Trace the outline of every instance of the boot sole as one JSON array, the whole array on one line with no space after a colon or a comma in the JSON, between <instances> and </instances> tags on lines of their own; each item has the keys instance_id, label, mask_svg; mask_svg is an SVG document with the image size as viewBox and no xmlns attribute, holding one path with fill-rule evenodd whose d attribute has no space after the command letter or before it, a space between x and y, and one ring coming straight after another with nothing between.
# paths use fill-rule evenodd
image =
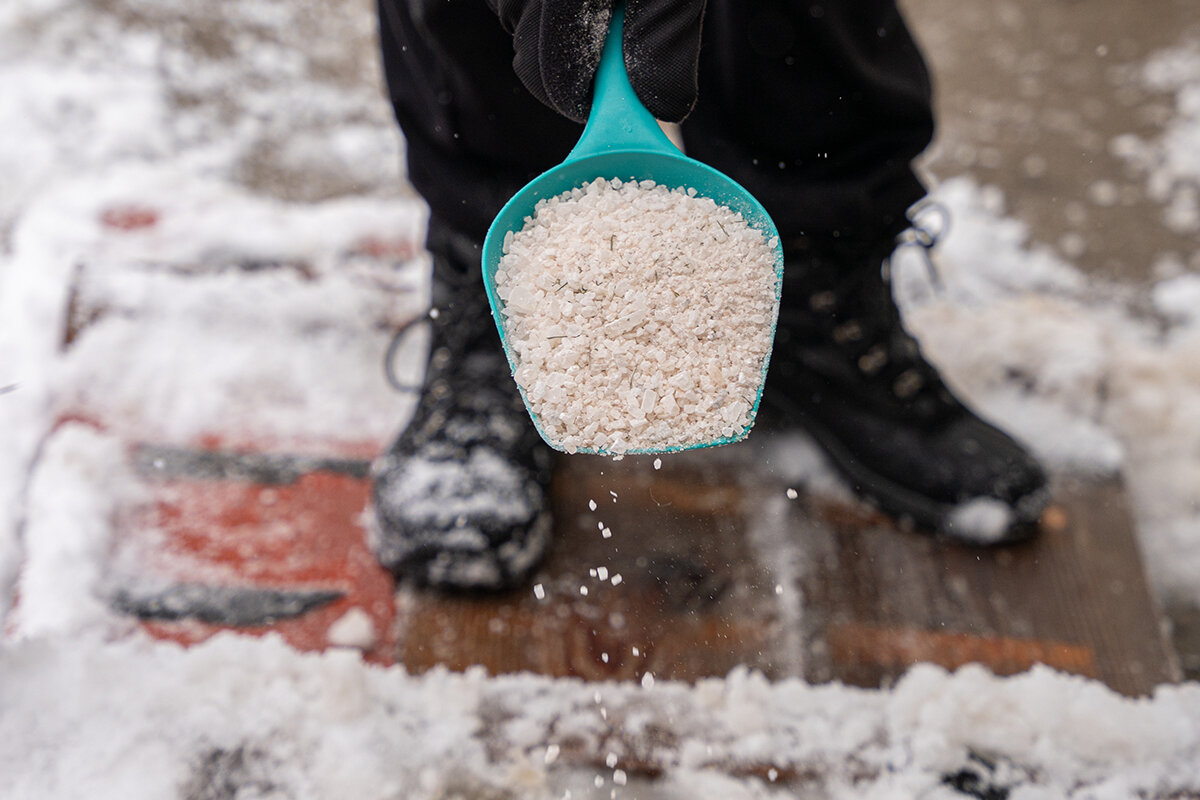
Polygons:
<instances>
[{"instance_id":1,"label":"boot sole","mask_svg":"<svg viewBox=\"0 0 1200 800\"><path fill-rule=\"evenodd\" d=\"M790 412L827 455L835 468L850 484L852 490L884 513L902 522L911 521L916 527L941 536L976 546L1007 545L1029 540L1037 534L1037 521L1051 497L1048 488L1028 494L1015 503L1006 503L1013 513L1013 520L1003 534L985 541L961 535L950 521L962 505L940 502L906 488L864 466L862 462L844 447L837 438L806 414L794 408Z\"/></svg>"}]
</instances>

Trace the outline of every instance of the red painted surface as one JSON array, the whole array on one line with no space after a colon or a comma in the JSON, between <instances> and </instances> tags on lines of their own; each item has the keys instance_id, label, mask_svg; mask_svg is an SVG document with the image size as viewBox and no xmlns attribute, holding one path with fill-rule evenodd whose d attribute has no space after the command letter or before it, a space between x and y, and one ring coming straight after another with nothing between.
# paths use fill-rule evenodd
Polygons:
<instances>
[{"instance_id":1,"label":"red painted surface","mask_svg":"<svg viewBox=\"0 0 1200 800\"><path fill-rule=\"evenodd\" d=\"M296 589L336 590L346 593L339 601L266 627L236 628L240 632L258 635L275 632L300 650L324 650L328 645L328 628L353 607L367 613L375 628L376 642L364 655L374 662L391 663L395 651L393 584L391 576L378 565L367 544L363 520L369 496L369 481L327 471L306 474L290 485L264 485L224 480L180 480L148 484L155 501L122 516L117 537L134 552L147 573L180 582ZM155 636L187 644L202 641L227 628L193 621L145 622L145 628Z\"/></svg>"},{"instance_id":2,"label":"red painted surface","mask_svg":"<svg viewBox=\"0 0 1200 800\"><path fill-rule=\"evenodd\" d=\"M423 249L421 242L410 236L398 236L368 235L355 242L351 249L353 253L381 260L407 261L416 257Z\"/></svg>"},{"instance_id":3,"label":"red painted surface","mask_svg":"<svg viewBox=\"0 0 1200 800\"><path fill-rule=\"evenodd\" d=\"M159 222L159 212L155 209L146 206L130 205L121 205L106 208L101 212L100 221L105 227L116 230L127 231L141 230L152 227Z\"/></svg>"}]
</instances>

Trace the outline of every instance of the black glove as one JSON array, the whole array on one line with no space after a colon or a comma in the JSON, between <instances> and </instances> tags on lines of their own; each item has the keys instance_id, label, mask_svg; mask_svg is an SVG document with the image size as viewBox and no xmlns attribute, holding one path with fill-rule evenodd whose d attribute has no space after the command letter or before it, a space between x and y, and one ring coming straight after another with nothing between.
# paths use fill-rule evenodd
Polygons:
<instances>
[{"instance_id":1,"label":"black glove","mask_svg":"<svg viewBox=\"0 0 1200 800\"><path fill-rule=\"evenodd\" d=\"M615 0L486 0L499 17L504 29L514 36L514 68L521 81L538 99L576 122L586 121L590 108L593 81L608 30ZM627 0L624 28L624 58L631 85L643 104L658 120L681 122L696 102L700 33L706 0Z\"/></svg>"}]
</instances>

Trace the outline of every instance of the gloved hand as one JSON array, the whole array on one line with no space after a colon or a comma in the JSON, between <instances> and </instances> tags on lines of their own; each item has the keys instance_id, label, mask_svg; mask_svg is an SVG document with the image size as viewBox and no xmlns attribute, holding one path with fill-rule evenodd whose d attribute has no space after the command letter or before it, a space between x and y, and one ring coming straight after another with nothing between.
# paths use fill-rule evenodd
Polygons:
<instances>
[{"instance_id":1,"label":"gloved hand","mask_svg":"<svg viewBox=\"0 0 1200 800\"><path fill-rule=\"evenodd\" d=\"M514 36L514 68L522 83L540 100L576 122L586 121L590 107L593 81L611 19L614 0L486 0L499 17L503 28ZM706 0L627 0L624 27L624 58L631 85L643 104L657 119L678 123L690 112L696 100L700 33Z\"/></svg>"}]
</instances>

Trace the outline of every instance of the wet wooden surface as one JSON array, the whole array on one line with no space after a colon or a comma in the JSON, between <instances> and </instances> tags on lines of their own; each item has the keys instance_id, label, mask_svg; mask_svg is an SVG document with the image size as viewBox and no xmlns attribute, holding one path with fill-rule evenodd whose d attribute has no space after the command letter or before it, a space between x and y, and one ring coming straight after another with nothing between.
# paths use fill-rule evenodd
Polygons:
<instances>
[{"instance_id":1,"label":"wet wooden surface","mask_svg":"<svg viewBox=\"0 0 1200 800\"><path fill-rule=\"evenodd\" d=\"M1103 681L1126 695L1146 694L1160 683L1178 680L1178 666L1163 634L1161 616L1147 587L1123 487L1116 479L1059 479L1055 502L1036 540L1004 548L970 548L907 530L851 501L802 492L791 498L785 487L725 459L675 458L656 471L648 458L612 460L578 457L562 460L555 489L557 534L552 554L531 585L497 598L447 597L401 585L397 602L398 660L417 672L441 663L456 669L479 663L495 673L527 671L556 676L638 680L644 675L688 680L725 674L742 664L777 678L799 675L813 682L839 681L867 687L887 685L919 661L952 668L976 661L1000 675L1018 673L1038 663Z\"/></svg>"},{"instance_id":2,"label":"wet wooden surface","mask_svg":"<svg viewBox=\"0 0 1200 800\"><path fill-rule=\"evenodd\" d=\"M400 585L392 608L389 580L366 568L313 577L288 559L289 573L266 582L248 569L228 577L234 588L338 593L338 602L289 622L300 646L321 649L336 618L353 606L372 619L371 658L421 671L441 664L458 670L480 664L495 673L527 671L595 680L696 679L747 666L773 678L796 677L873 687L887 685L919 661L952 668L975 661L1002 675L1020 672L1037 663L1098 679L1126 695L1143 694L1179 676L1177 661L1163 635L1163 622L1146 583L1126 495L1119 479L1058 476L1055 502L1037 539L1017 546L988 549L966 547L908 530L829 489L787 482L761 459L771 439L757 433L749 444L666 457L656 470L654 458L561 457L553 495L556 530L551 556L530 585L498 597L449 596ZM314 542L340 542L376 571L362 526L368 494L367 458L386 443L319 442L323 459L272 456L269 443L228 441L215 435L178 449L154 449L151 470L160 516L173 508L167 489L204 499L192 505L218 516L130 527L172 531L161 547L210 555L272 537L247 535L246 530L311 530ZM104 315L139 315L140 307L116 308L87 293L103 278L79 268L63 346ZM280 487L332 471L339 488L322 494L323 517L277 501ZM213 632L190 619L147 622L187 642ZM171 466L188 485L164 488L162 470ZM140 615L164 599L129 596ZM350 590L372 573L370 598ZM193 593L195 579L171 574ZM377 324L390 329L398 322L385 316Z\"/></svg>"},{"instance_id":3,"label":"wet wooden surface","mask_svg":"<svg viewBox=\"0 0 1200 800\"><path fill-rule=\"evenodd\" d=\"M884 520L844 518L810 525L802 545L807 562L801 579L805 600L803 626L809 643L805 673L812 681L839 680L865 686L887 684L915 661L930 661L952 669L968 662L981 662L998 674L1014 674L1038 663L1101 680L1120 692L1133 695L1150 693L1157 684L1178 679L1178 668L1164 638L1161 616L1148 590L1124 492L1117 481L1060 480L1055 502L1036 540L1009 547L980 550L896 530Z\"/></svg>"},{"instance_id":4,"label":"wet wooden surface","mask_svg":"<svg viewBox=\"0 0 1200 800\"><path fill-rule=\"evenodd\" d=\"M554 499L557 528L552 554L532 584L499 598L449 597L401 586L397 606L401 646L400 661L416 671L442 663L458 668L478 663L495 672L531 671L554 676L636 680L645 675L684 679L723 674L741 664L776 672L776 652L771 640L777 629L772 578L741 533L742 495L735 487L712 484L696 473L661 475L584 457L565 460L558 474Z\"/></svg>"}]
</instances>

